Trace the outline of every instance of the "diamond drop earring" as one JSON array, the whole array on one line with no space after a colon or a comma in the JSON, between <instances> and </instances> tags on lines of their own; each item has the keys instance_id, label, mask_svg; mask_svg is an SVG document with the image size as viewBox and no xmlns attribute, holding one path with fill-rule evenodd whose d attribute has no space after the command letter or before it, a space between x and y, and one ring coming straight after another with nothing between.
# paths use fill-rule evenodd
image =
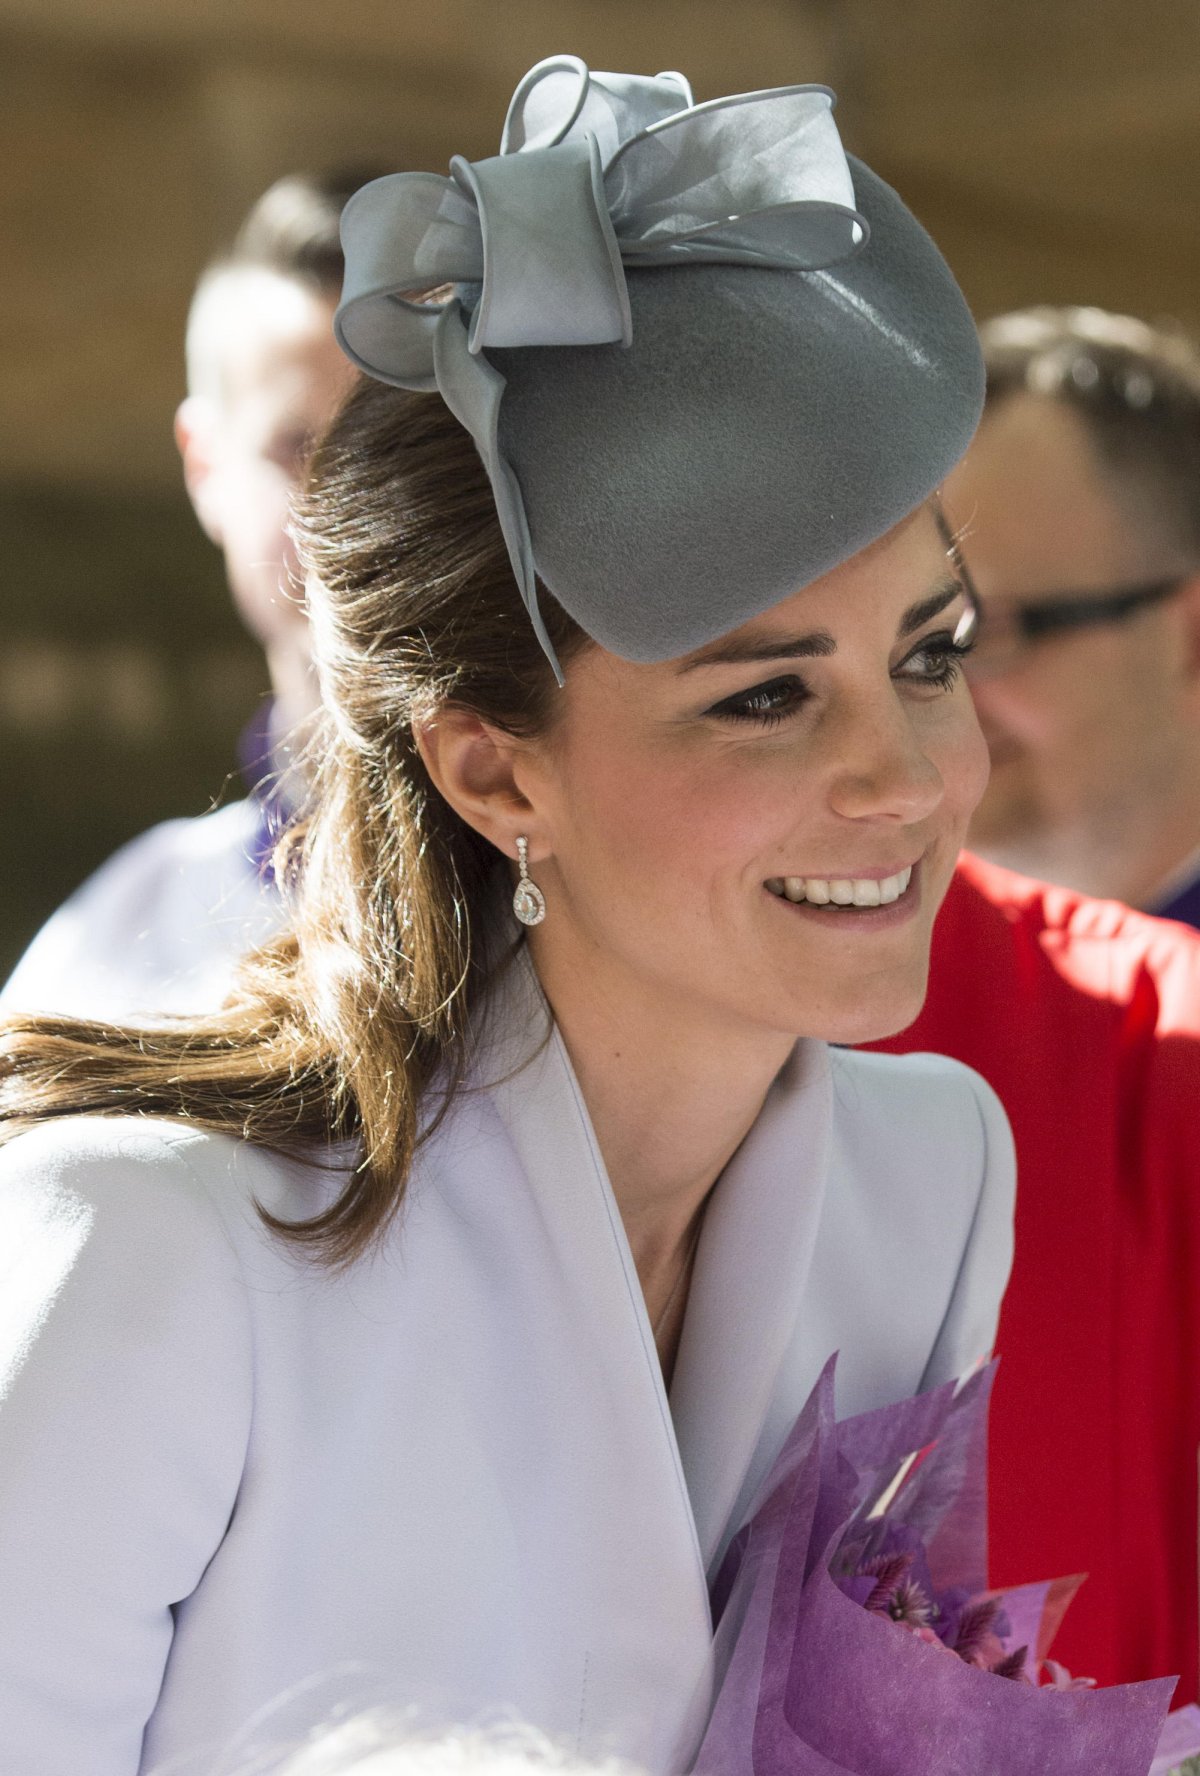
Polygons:
<instances>
[{"instance_id":1,"label":"diamond drop earring","mask_svg":"<svg viewBox=\"0 0 1200 1776\"><path fill-rule=\"evenodd\" d=\"M518 921L527 926L535 926L543 921L546 909L544 895L528 875L528 843L524 835L516 838L518 857L519 879L513 900L513 912Z\"/></svg>"}]
</instances>

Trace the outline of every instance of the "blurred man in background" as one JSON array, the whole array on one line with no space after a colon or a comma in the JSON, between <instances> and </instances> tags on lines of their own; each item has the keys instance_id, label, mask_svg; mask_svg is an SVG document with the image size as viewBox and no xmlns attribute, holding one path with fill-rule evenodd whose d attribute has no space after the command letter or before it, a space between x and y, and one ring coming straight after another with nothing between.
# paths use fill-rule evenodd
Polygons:
<instances>
[{"instance_id":1,"label":"blurred man in background","mask_svg":"<svg viewBox=\"0 0 1200 1776\"><path fill-rule=\"evenodd\" d=\"M1034 308L995 319L982 329L989 378L987 408L975 443L947 485L947 510L963 530L963 549L983 602L981 641L969 670L992 761L992 778L970 833L974 851L1020 872L1200 926L1200 350L1180 335L1091 308Z\"/></svg>"},{"instance_id":2,"label":"blurred man in background","mask_svg":"<svg viewBox=\"0 0 1200 1776\"><path fill-rule=\"evenodd\" d=\"M1032 309L984 327L990 395L978 437L945 492L984 605L980 644L968 667L994 770L970 838L988 856L1073 886L1056 888L965 854L935 926L929 996L915 1025L881 1047L946 1053L976 1068L997 1091L1012 1123L1018 1163L1015 1259L999 1327L989 1462L992 1584L1088 1571L1053 1650L1072 1670L1110 1683L1177 1671L1180 1702L1198 1695L1196 1588L1200 1387L1200 933L1090 895L1115 896L1200 923L1200 357L1184 341L1091 309Z\"/></svg>"},{"instance_id":3,"label":"blurred man in background","mask_svg":"<svg viewBox=\"0 0 1200 1776\"><path fill-rule=\"evenodd\" d=\"M230 589L242 620L264 649L273 696L243 737L242 766L249 795L206 817L165 822L123 847L72 896L36 937L0 996L3 1011L60 1011L106 1019L212 1009L225 997L238 956L273 933L283 909L269 869L274 840L298 794L295 762L318 703L305 612L287 531L289 508L309 449L350 387L353 374L331 331L344 270L337 224L343 204L364 176L287 177L271 187L249 213L228 256L213 262L201 277L189 313L186 343L188 392L176 415L175 431L189 497L204 531L223 552Z\"/></svg>"}]
</instances>

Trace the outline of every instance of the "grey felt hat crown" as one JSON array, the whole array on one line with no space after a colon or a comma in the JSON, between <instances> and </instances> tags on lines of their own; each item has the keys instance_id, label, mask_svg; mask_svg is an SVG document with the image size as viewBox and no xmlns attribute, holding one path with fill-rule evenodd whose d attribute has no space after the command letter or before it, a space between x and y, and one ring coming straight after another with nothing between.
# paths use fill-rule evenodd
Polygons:
<instances>
[{"instance_id":1,"label":"grey felt hat crown","mask_svg":"<svg viewBox=\"0 0 1200 1776\"><path fill-rule=\"evenodd\" d=\"M344 350L371 376L409 388L437 389L474 438L488 471L519 589L552 662L536 603L539 578L589 635L620 656L649 661L679 656L743 623L876 540L929 496L967 447L982 408L984 372L971 315L938 249L893 191L841 149L827 88L797 86L694 105L683 77L594 74L573 57L556 57L533 68L515 93L497 158L451 162L451 178L400 173L363 187L343 212L346 282L335 325ZM418 292L451 285L453 300L424 301Z\"/></svg>"}]
</instances>

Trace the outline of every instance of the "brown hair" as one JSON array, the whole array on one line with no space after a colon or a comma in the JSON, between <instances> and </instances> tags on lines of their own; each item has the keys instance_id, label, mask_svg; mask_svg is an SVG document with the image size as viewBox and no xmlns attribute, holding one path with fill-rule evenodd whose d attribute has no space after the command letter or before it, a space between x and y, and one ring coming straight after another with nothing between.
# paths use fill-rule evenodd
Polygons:
<instances>
[{"instance_id":1,"label":"brown hair","mask_svg":"<svg viewBox=\"0 0 1200 1776\"><path fill-rule=\"evenodd\" d=\"M414 737L414 719L448 702L468 708L507 732L528 737L551 728L557 691L512 577L488 482L471 441L436 395L409 394L366 381L353 394L313 458L298 524L301 553L311 574L314 641L326 703L308 816L285 841L279 862L292 904L285 934L246 959L228 1006L216 1014L142 1031L62 1018L14 1017L0 1027L0 1136L36 1120L82 1112L175 1117L279 1151L321 1153L332 1140L359 1139L363 1158L334 1204L310 1222L271 1224L335 1262L351 1260L384 1228L401 1199L415 1150L454 1094L484 980L480 942L504 865L498 853L445 804L426 774ZM563 665L587 642L582 631L544 594L546 624Z\"/></svg>"},{"instance_id":2,"label":"brown hair","mask_svg":"<svg viewBox=\"0 0 1200 1776\"><path fill-rule=\"evenodd\" d=\"M228 254L215 262L215 267L249 267L270 270L336 297L340 293L345 268L340 236L340 215L349 199L361 186L378 176L385 169L363 166L311 174L293 173L278 180L263 193L245 217Z\"/></svg>"},{"instance_id":3,"label":"brown hair","mask_svg":"<svg viewBox=\"0 0 1200 1776\"><path fill-rule=\"evenodd\" d=\"M1091 307L1038 306L998 316L981 326L989 404L1022 390L1060 401L1078 414L1115 498L1127 507L1133 524L1156 531L1168 547L1200 562L1200 347L1180 329L1169 325L1153 327L1140 320Z\"/></svg>"}]
</instances>

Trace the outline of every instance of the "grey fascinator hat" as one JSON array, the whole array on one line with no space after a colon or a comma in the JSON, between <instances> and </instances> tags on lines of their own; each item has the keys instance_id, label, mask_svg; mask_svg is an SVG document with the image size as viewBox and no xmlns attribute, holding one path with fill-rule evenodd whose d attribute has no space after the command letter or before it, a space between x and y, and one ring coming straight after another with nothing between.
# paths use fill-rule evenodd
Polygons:
<instances>
[{"instance_id":1,"label":"grey fascinator hat","mask_svg":"<svg viewBox=\"0 0 1200 1776\"><path fill-rule=\"evenodd\" d=\"M575 57L557 56L535 66L515 91L496 158L451 161L449 177L403 172L366 184L343 211L346 283L334 326L343 349L369 376L410 389L437 391L473 438L489 475L518 588L549 658L558 668L538 612L539 580L593 639L628 660L653 661L685 654L750 619L879 538L930 494L967 447L982 407L984 373L972 317L938 249L893 191L841 148L827 88L794 86L695 104L684 77L593 73Z\"/></svg>"}]
</instances>

